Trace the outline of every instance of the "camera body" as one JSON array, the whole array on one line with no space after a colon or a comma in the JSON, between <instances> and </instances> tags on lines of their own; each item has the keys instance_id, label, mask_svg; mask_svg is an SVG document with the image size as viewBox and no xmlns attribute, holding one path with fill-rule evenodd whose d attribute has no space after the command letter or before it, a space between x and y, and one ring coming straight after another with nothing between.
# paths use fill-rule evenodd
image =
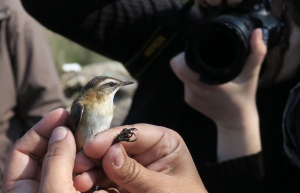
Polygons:
<instances>
[{"instance_id":1,"label":"camera body","mask_svg":"<svg viewBox=\"0 0 300 193\"><path fill-rule=\"evenodd\" d=\"M242 71L245 61L250 53L251 45L250 46L251 35L254 29L258 28L262 28L264 41L268 48L269 49L277 45L280 41L282 33L283 23L276 16L269 12L271 7L271 0L245 0L237 7L233 8L226 5L218 7L208 7L206 11L206 15L200 23L192 29L187 38L187 44L185 50L185 58L188 66L194 71L200 74L200 81L206 84L213 85L223 84L232 80Z\"/></svg>"}]
</instances>

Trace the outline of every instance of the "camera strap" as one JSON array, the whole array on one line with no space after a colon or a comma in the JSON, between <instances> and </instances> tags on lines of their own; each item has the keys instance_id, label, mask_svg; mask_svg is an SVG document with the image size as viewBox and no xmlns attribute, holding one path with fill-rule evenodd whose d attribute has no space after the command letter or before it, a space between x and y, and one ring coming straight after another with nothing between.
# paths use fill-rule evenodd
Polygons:
<instances>
[{"instance_id":1,"label":"camera strap","mask_svg":"<svg viewBox=\"0 0 300 193\"><path fill-rule=\"evenodd\" d=\"M162 55L167 48L169 48L172 43L180 33L182 31L182 27L184 23L184 19L183 19L186 14L194 4L194 0L190 0L184 4L179 13L167 16L167 17L156 29L149 38L144 44L131 59L124 64L125 68L127 68L131 73L133 77L138 78L153 64L158 57ZM141 64L144 66L140 69Z\"/></svg>"}]
</instances>

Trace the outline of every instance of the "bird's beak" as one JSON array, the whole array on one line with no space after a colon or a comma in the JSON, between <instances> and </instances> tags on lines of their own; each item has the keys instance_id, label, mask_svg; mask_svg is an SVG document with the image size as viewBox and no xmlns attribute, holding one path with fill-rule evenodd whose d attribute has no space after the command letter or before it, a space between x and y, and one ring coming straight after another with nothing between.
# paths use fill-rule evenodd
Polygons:
<instances>
[{"instance_id":1,"label":"bird's beak","mask_svg":"<svg viewBox=\"0 0 300 193\"><path fill-rule=\"evenodd\" d=\"M122 84L122 86L130 85L131 84L136 83L132 81L124 81Z\"/></svg>"}]
</instances>

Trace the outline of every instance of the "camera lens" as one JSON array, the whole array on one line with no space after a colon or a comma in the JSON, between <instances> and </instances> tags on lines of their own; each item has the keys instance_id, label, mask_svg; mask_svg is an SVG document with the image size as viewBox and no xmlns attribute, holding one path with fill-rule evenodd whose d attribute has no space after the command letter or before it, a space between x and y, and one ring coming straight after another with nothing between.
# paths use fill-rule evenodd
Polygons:
<instances>
[{"instance_id":1,"label":"camera lens","mask_svg":"<svg viewBox=\"0 0 300 193\"><path fill-rule=\"evenodd\" d=\"M210 66L211 68L218 69L225 69L229 67L236 62L238 53L239 53L239 45L234 35L226 30L220 29L216 29L214 30L206 33L202 35L200 39L199 46L199 55L201 59L202 57L203 63L204 64Z\"/></svg>"},{"instance_id":2,"label":"camera lens","mask_svg":"<svg viewBox=\"0 0 300 193\"><path fill-rule=\"evenodd\" d=\"M251 34L255 27L254 22L246 16L242 14L234 14L230 15L222 15L211 20L211 21L203 23L193 29L193 30L188 38L188 43L185 52L186 61L189 67L193 70L200 73L200 81L204 83L213 85L225 83L235 78L240 73L243 68L244 63L249 53Z\"/></svg>"},{"instance_id":3,"label":"camera lens","mask_svg":"<svg viewBox=\"0 0 300 193\"><path fill-rule=\"evenodd\" d=\"M263 28L263 39L268 49L277 46L281 40L284 25L282 21L276 16L269 12L271 8L271 0L256 0L254 1L245 1L238 6L234 8L225 5L218 7L209 6L200 10L205 14L202 21L191 30L187 37L187 42L185 50L185 60L190 69L200 74L200 82L207 84L214 85L222 84L230 81L237 77L242 70L246 60L250 52L250 42L252 33L255 28Z\"/></svg>"}]
</instances>

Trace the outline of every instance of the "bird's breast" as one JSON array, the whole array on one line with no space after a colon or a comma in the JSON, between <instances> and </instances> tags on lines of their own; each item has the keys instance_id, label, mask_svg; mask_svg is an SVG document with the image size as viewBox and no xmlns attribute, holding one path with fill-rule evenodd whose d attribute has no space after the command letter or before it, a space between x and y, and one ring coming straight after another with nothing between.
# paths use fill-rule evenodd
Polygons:
<instances>
[{"instance_id":1,"label":"bird's breast","mask_svg":"<svg viewBox=\"0 0 300 193\"><path fill-rule=\"evenodd\" d=\"M80 125L79 125L76 136L76 141L78 148L82 148L84 144L87 140L92 140L95 136L101 132L110 128L110 126L113 116L113 107L106 106L104 105L99 105L95 104L92 106L85 106L85 108Z\"/></svg>"}]
</instances>

